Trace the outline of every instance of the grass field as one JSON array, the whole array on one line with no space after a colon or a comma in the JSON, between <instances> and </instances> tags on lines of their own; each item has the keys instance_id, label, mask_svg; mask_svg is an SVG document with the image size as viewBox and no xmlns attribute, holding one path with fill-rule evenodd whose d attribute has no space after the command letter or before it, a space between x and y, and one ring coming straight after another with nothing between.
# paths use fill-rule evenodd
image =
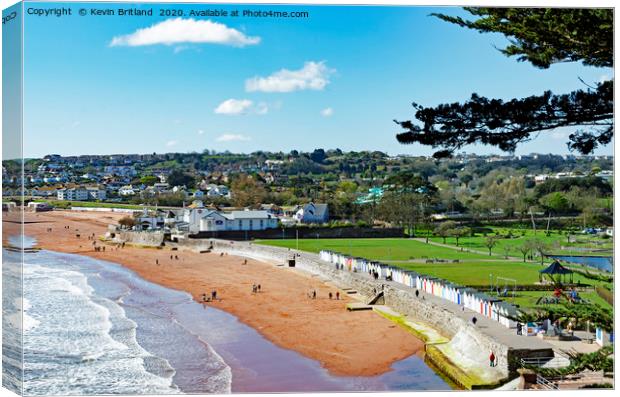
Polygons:
<instances>
[{"instance_id":1,"label":"grass field","mask_svg":"<svg viewBox=\"0 0 620 397\"><path fill-rule=\"evenodd\" d=\"M386 239L299 239L299 250L317 253L322 250L330 250L354 256L380 261L401 261L415 259L437 258L451 260L458 259L462 260L489 259L489 255L463 252L450 248L434 246L410 239L390 238ZM260 240L256 243L287 248L297 248L297 242L293 238L283 240Z\"/></svg>"},{"instance_id":2,"label":"grass field","mask_svg":"<svg viewBox=\"0 0 620 397\"><path fill-rule=\"evenodd\" d=\"M452 281L462 285L498 285L503 288L513 283L497 279L499 277L514 279L517 284L524 285L533 284L539 281L539 271L544 268L537 262L525 262L510 260L503 260L499 257L460 251L452 248L430 245L416 240L391 238L393 239L299 239L299 250L317 253L325 249L384 262L406 269ZM516 293L515 303L523 307L533 307L540 296L550 296L550 291L524 291ZM258 240L256 243L294 249L298 246L296 240ZM575 273L573 280L592 285L602 285L613 289L613 284L589 279ZM582 293L582 297L594 303L607 307L610 306L593 291ZM438 258L450 260L458 259L459 263L423 263L422 258ZM470 249L479 249L474 243Z\"/></svg>"},{"instance_id":3,"label":"grass field","mask_svg":"<svg viewBox=\"0 0 620 397\"><path fill-rule=\"evenodd\" d=\"M132 204L114 203L100 202L78 201L69 201L47 200L34 200L34 202L42 202L47 203L57 208L62 208L67 209L71 207L98 208L113 208L124 209L141 210L145 207L143 206ZM154 209L156 207L152 206L150 209Z\"/></svg>"},{"instance_id":4,"label":"grass field","mask_svg":"<svg viewBox=\"0 0 620 397\"><path fill-rule=\"evenodd\" d=\"M434 276L455 282L462 285L489 285L491 282L496 285L497 276L516 280L517 285L533 284L539 280L539 271L543 268L540 264L509 261L486 262L474 261L475 262L457 263L442 263L426 264L389 262L393 265L420 273Z\"/></svg>"},{"instance_id":5,"label":"grass field","mask_svg":"<svg viewBox=\"0 0 620 397\"><path fill-rule=\"evenodd\" d=\"M507 255L515 257L522 258L523 254L519 250L526 240L535 238L543 241L549 246L549 253L567 255L587 255L588 252L579 251L580 248L597 249L605 249L609 250L613 249L613 239L605 239L594 236L578 234L571 234L571 240L577 240L569 243L566 235L554 230L548 237L544 232L539 230L536 234L530 229L525 230L521 229L493 228L494 232L506 236L510 230L514 236L511 238L504 237L497 240L497 244L491 249L494 254ZM459 239L459 246L467 249L488 252L488 248L484 245L488 237L477 235L474 237L465 237ZM456 246L456 239L448 237L444 243ZM436 242L443 243L444 239L440 237L431 237L430 240ZM577 248L577 250L571 250L571 248Z\"/></svg>"}]
</instances>

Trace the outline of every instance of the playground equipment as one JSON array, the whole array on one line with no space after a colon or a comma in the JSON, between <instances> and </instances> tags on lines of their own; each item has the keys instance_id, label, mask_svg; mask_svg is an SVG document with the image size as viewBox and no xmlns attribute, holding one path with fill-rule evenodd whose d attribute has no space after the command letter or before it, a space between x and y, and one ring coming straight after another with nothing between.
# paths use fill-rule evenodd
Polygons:
<instances>
[{"instance_id":1,"label":"playground equipment","mask_svg":"<svg viewBox=\"0 0 620 397\"><path fill-rule=\"evenodd\" d=\"M515 294L516 290L517 280L512 278L497 276L495 284L495 290L499 298L506 298L510 296L512 299L513 304L514 302ZM510 291L510 287L512 287L512 291Z\"/></svg>"}]
</instances>

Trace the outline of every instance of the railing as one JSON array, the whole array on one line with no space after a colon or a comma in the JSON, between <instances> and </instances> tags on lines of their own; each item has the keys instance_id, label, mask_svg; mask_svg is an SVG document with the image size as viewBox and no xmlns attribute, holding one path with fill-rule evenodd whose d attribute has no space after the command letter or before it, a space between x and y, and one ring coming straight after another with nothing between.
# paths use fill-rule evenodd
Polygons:
<instances>
[{"instance_id":1,"label":"railing","mask_svg":"<svg viewBox=\"0 0 620 397\"><path fill-rule=\"evenodd\" d=\"M522 367L529 367L533 366L540 367L544 366L547 368L560 368L566 366L556 357L529 357L525 358L520 358L520 363Z\"/></svg>"},{"instance_id":2,"label":"railing","mask_svg":"<svg viewBox=\"0 0 620 397\"><path fill-rule=\"evenodd\" d=\"M520 363L522 367L533 366L541 366L552 360L555 357L528 357L524 358L520 358Z\"/></svg>"},{"instance_id":3,"label":"railing","mask_svg":"<svg viewBox=\"0 0 620 397\"><path fill-rule=\"evenodd\" d=\"M536 380L536 384L540 386L545 389L552 390L559 390L559 389L558 385L548 380L542 376L538 374L537 373Z\"/></svg>"}]
</instances>

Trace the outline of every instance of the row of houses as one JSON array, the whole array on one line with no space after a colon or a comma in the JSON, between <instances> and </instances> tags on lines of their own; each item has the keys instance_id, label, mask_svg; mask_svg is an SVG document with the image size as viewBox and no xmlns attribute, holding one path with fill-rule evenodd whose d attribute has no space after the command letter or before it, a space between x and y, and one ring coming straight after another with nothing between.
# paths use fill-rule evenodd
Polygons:
<instances>
[{"instance_id":1,"label":"row of houses","mask_svg":"<svg viewBox=\"0 0 620 397\"><path fill-rule=\"evenodd\" d=\"M222 210L205 207L202 201L196 200L190 206L180 209L174 209L160 210L153 212L144 211L137 219L137 228L144 230L156 230L161 229L173 232L182 232L193 234L204 232L239 231L257 231L277 228L283 225L301 223L312 223L321 224L329 221L328 205L311 203L296 207L294 212L284 211L279 207L272 205L263 205L256 209L234 210Z\"/></svg>"},{"instance_id":2,"label":"row of houses","mask_svg":"<svg viewBox=\"0 0 620 397\"><path fill-rule=\"evenodd\" d=\"M534 182L538 184L545 182L546 180L553 179L579 178L581 178L588 176L581 173L567 172L560 172L553 174L548 174L528 175L528 177L533 178ZM613 170L603 170L593 175L608 181L612 181L614 176Z\"/></svg>"}]
</instances>

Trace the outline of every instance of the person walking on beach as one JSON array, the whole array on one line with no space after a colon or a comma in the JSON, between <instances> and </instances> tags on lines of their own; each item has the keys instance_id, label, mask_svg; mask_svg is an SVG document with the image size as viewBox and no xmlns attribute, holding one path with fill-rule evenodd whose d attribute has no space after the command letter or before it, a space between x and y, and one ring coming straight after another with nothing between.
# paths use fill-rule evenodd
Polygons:
<instances>
[{"instance_id":1,"label":"person walking on beach","mask_svg":"<svg viewBox=\"0 0 620 397\"><path fill-rule=\"evenodd\" d=\"M338 290L336 293L336 300L339 300L340 296L340 294Z\"/></svg>"},{"instance_id":2,"label":"person walking on beach","mask_svg":"<svg viewBox=\"0 0 620 397\"><path fill-rule=\"evenodd\" d=\"M517 328L516 326L517 331L517 335L522 335L522 327L521 323L517 323Z\"/></svg>"},{"instance_id":3,"label":"person walking on beach","mask_svg":"<svg viewBox=\"0 0 620 397\"><path fill-rule=\"evenodd\" d=\"M496 359L496 358L493 351L492 350L489 357L490 363L490 367L495 367L496 365L495 361Z\"/></svg>"},{"instance_id":4,"label":"person walking on beach","mask_svg":"<svg viewBox=\"0 0 620 397\"><path fill-rule=\"evenodd\" d=\"M259 283L257 286L257 292L261 292L261 286Z\"/></svg>"},{"instance_id":5,"label":"person walking on beach","mask_svg":"<svg viewBox=\"0 0 620 397\"><path fill-rule=\"evenodd\" d=\"M313 290L312 297L312 299L316 299L316 290Z\"/></svg>"},{"instance_id":6,"label":"person walking on beach","mask_svg":"<svg viewBox=\"0 0 620 397\"><path fill-rule=\"evenodd\" d=\"M159 262L157 258L155 261L156 265L159 265Z\"/></svg>"},{"instance_id":7,"label":"person walking on beach","mask_svg":"<svg viewBox=\"0 0 620 397\"><path fill-rule=\"evenodd\" d=\"M333 294L332 296L332 292L329 292L328 296L331 301Z\"/></svg>"},{"instance_id":8,"label":"person walking on beach","mask_svg":"<svg viewBox=\"0 0 620 397\"><path fill-rule=\"evenodd\" d=\"M214 288L211 293L212 301L215 301L217 297L217 292Z\"/></svg>"}]
</instances>

